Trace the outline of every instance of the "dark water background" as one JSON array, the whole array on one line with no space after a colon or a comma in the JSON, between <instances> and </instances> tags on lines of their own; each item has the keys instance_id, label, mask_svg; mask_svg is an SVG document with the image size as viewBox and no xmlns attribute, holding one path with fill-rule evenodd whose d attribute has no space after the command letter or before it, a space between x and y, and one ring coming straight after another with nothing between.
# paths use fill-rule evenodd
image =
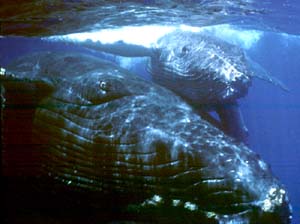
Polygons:
<instances>
[{"instance_id":1,"label":"dark water background","mask_svg":"<svg viewBox=\"0 0 300 224\"><path fill-rule=\"evenodd\" d=\"M244 27L255 28L265 31L260 40L249 49L247 51L251 58L258 62L273 76L284 82L291 91L285 92L278 88L270 84L260 80L255 80L249 91L248 96L241 100L242 109L250 134L250 148L260 154L263 159L271 166L274 173L287 188L293 207L293 224L300 224L300 2L296 0L287 0L283 1L278 0L268 1L258 3L270 13L256 15L256 21L252 24L248 22L244 23L239 20L231 21ZM42 43L39 39L31 38L10 37L8 38L0 38L0 65L4 66L13 59L23 54L34 51L51 49L52 50L66 50L83 51L113 60L116 58L103 54L61 44ZM130 69L147 77L144 64L137 64Z\"/></svg>"}]
</instances>

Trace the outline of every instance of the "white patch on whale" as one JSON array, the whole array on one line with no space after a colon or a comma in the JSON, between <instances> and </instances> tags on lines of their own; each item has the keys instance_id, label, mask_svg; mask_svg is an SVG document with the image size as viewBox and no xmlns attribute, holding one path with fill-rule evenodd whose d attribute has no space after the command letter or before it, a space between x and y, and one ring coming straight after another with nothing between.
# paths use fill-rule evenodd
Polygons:
<instances>
[{"instance_id":1,"label":"white patch on whale","mask_svg":"<svg viewBox=\"0 0 300 224\"><path fill-rule=\"evenodd\" d=\"M95 30L90 32L74 33L63 35L59 35L47 37L48 40L63 40L83 42L89 40L93 42L99 42L103 44L112 44L120 41L125 43L143 46L149 48L154 47L158 40L165 35L174 31L177 29L184 31L199 32L208 32L212 34L225 41L238 45L243 48L248 49L250 48L259 41L263 34L263 32L258 30L249 30L241 29L236 26L233 26L229 24L224 24L209 26L202 27L198 27L188 26L183 24L178 26L147 25L143 26L125 26L120 28L108 29Z\"/></svg>"},{"instance_id":2,"label":"white patch on whale","mask_svg":"<svg viewBox=\"0 0 300 224\"><path fill-rule=\"evenodd\" d=\"M121 41L125 43L130 44L140 45L148 48L152 47L154 43L156 43L158 39L167 34L175 30L177 27L173 26L149 25L147 26L125 26L120 28L114 29L107 29L97 30L90 32L75 33L64 35L60 35L48 37L48 39L57 40L63 39L63 40L83 42L89 40L93 42L100 42L103 44L110 44L115 43Z\"/></svg>"}]
</instances>

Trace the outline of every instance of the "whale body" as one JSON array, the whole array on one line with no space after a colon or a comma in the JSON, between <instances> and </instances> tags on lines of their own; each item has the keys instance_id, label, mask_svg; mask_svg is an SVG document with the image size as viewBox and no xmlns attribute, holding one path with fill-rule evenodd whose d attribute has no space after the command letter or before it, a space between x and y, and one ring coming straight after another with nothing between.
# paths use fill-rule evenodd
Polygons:
<instances>
[{"instance_id":1,"label":"whale body","mask_svg":"<svg viewBox=\"0 0 300 224\"><path fill-rule=\"evenodd\" d=\"M193 109L179 97L170 91L153 83L145 81L112 63L85 54L54 52L42 52L20 58L7 67L8 72L1 75L1 84L3 145L4 175L36 176L40 187L51 191L58 189L82 195L108 195L105 201L100 200L95 202L105 207L112 203L112 217L104 221L113 221L119 217L115 213L125 213L130 215L120 217L134 221L170 223L180 223L184 220L194 223L290 223L290 207L286 191L267 166L258 156L243 144L239 144L196 114ZM25 123L27 128L19 128ZM159 211L174 211L169 213Z\"/></svg>"}]
</instances>

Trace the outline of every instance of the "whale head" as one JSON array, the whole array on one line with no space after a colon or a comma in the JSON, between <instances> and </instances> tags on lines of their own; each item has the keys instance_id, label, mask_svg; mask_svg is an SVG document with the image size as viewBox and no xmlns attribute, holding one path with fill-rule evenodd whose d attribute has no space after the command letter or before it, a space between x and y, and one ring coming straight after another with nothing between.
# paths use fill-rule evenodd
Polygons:
<instances>
[{"instance_id":1,"label":"whale head","mask_svg":"<svg viewBox=\"0 0 300 224\"><path fill-rule=\"evenodd\" d=\"M159 64L159 68L161 68L161 72L157 71L153 74L155 80L160 84L166 86L189 101L197 103L214 103L230 101L245 96L251 83L252 73L249 69L247 63L244 53L240 48L223 41L213 36L208 36L202 33L198 33L186 31L175 31L161 38L158 42L158 59L155 63Z\"/></svg>"}]
</instances>

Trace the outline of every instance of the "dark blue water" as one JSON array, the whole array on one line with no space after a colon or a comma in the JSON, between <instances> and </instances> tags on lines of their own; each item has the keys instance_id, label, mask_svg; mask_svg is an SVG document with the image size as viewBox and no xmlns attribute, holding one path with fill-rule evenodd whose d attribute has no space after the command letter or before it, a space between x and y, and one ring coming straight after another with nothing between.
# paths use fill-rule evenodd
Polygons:
<instances>
[{"instance_id":1,"label":"dark blue water","mask_svg":"<svg viewBox=\"0 0 300 224\"><path fill-rule=\"evenodd\" d=\"M300 37L282 34L269 33L265 35L256 46L252 49L250 53L253 58L266 68L269 73L283 81L289 87L290 92L285 92L269 84L262 81L255 81L246 98L242 102L242 108L248 128L250 132L250 144L252 149L260 154L262 158L270 164L274 173L287 187L293 205L294 215L293 223L300 223L300 125L300 72Z\"/></svg>"},{"instance_id":2,"label":"dark blue water","mask_svg":"<svg viewBox=\"0 0 300 224\"><path fill-rule=\"evenodd\" d=\"M300 18L299 14L300 10L300 5L298 0L270 0L260 1L256 0L257 8L264 8L266 13L261 16L261 22L262 26L267 25L270 29L274 31L295 34L300 34Z\"/></svg>"}]
</instances>

